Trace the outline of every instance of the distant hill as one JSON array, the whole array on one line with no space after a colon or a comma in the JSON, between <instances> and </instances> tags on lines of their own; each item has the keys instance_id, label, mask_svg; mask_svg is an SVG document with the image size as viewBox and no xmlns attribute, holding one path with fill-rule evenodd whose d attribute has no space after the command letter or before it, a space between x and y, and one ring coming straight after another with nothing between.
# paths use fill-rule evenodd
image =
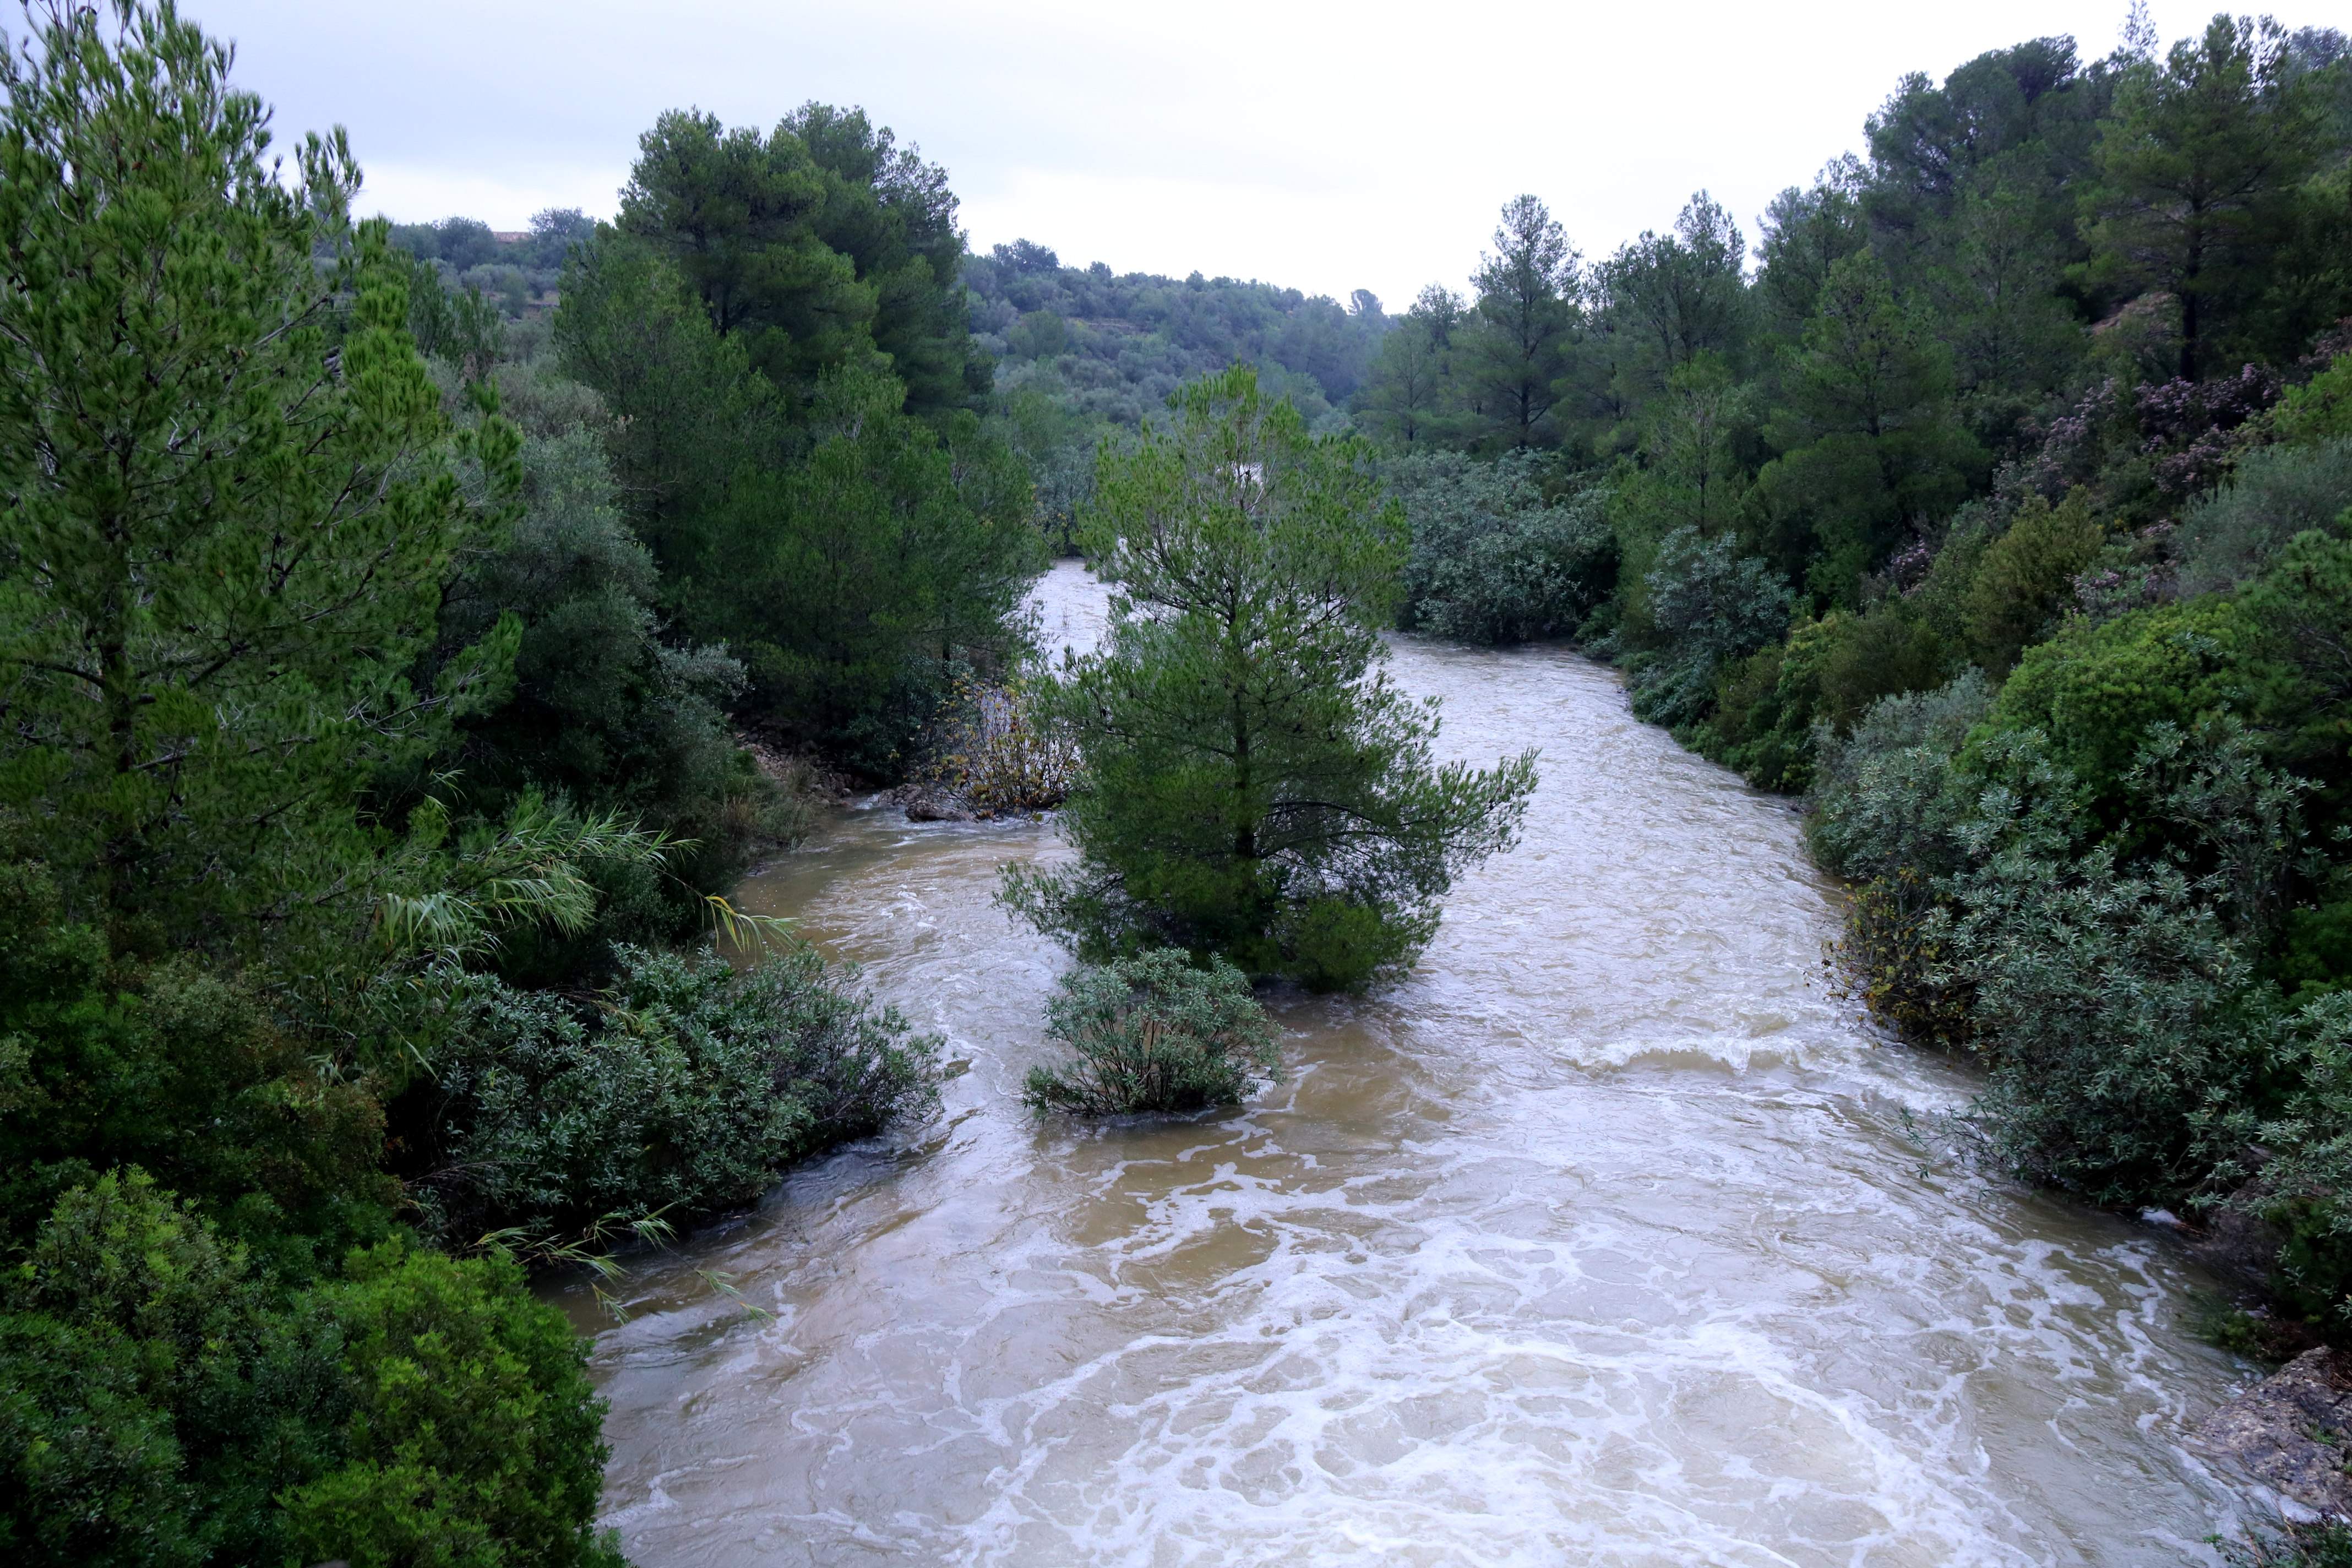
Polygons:
<instances>
[{"instance_id":1,"label":"distant hill","mask_svg":"<svg viewBox=\"0 0 2352 1568\"><path fill-rule=\"evenodd\" d=\"M1242 359L1254 363L1270 384L1291 395L1312 422L1330 424L1362 383L1390 322L1375 295L1358 289L1349 304L1265 283L1192 274L1182 280L1144 273L1115 274L1101 262L1086 268L1063 266L1054 250L1023 239L967 258L961 277L972 294L971 330L1000 361L995 386L1007 395L1034 387L1086 422L1134 427L1182 382Z\"/></svg>"}]
</instances>

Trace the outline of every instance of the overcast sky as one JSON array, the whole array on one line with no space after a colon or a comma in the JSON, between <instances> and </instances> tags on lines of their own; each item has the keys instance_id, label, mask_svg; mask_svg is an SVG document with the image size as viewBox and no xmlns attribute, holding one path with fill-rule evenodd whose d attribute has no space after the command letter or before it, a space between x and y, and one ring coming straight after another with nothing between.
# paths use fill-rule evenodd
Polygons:
<instances>
[{"instance_id":1,"label":"overcast sky","mask_svg":"<svg viewBox=\"0 0 2352 1568\"><path fill-rule=\"evenodd\" d=\"M410 221L463 213L512 229L545 205L610 216L641 132L663 109L691 105L763 128L805 100L860 105L949 169L975 247L1029 237L1078 265L1100 259L1117 269L1255 277L1341 297L1360 286L1399 308L1427 280L1463 285L1504 201L1522 190L1540 195L1589 257L1670 221L1689 193L1704 185L1734 210L1751 240L1764 203L1861 141L1863 120L1911 69L1938 78L1975 54L2042 34L2073 33L2087 59L2116 47L2125 6L2111 0L1971 0L1969 4L1328 5L1274 0L985 4L646 0L182 0L185 10L237 45L239 79L278 107L280 133L344 124L367 173L362 207ZM2200 26L2208 12L2180 0L2155 0L2153 19L2167 40ZM2290 27L2325 19L2306 5L2281 14Z\"/></svg>"}]
</instances>

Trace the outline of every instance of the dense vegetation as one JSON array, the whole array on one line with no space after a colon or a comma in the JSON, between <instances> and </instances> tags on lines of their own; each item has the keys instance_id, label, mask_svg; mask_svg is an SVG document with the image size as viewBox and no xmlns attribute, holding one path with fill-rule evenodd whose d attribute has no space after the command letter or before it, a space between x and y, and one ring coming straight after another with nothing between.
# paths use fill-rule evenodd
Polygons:
<instances>
[{"instance_id":1,"label":"dense vegetation","mask_svg":"<svg viewBox=\"0 0 2352 1568\"><path fill-rule=\"evenodd\" d=\"M1085 545L1115 590L1105 647L1071 665L1048 699L1081 763L1062 819L1081 857L1069 868L1008 868L1008 904L1091 962L1171 946L1320 989L1356 988L1411 960L1435 930L1441 899L1460 869L1510 844L1535 780L1532 752L1487 771L1433 762L1435 712L1390 682L1378 629L1389 620L1404 553L1402 509L1381 504L1368 451L1351 437L1311 436L1295 405L1266 397L1253 369L1242 364L1178 393L1171 429L1145 432L1129 451L1104 453Z\"/></svg>"},{"instance_id":2,"label":"dense vegetation","mask_svg":"<svg viewBox=\"0 0 2352 1568\"><path fill-rule=\"evenodd\" d=\"M786 1165L929 1102L936 1046L811 952L761 929L740 965L713 952L735 878L810 820L788 752L881 784L922 769L986 811L1062 804L1075 863L1011 874L1005 900L1084 959L1047 1020L1070 1058L1027 1086L1041 1109L1182 1111L1240 1100L1279 1067L1253 979L1356 989L1412 961L1461 869L1510 843L1534 780L1531 754L1484 771L1433 762L1434 715L1388 679L1385 627L1492 643L1570 637L1623 666L1633 708L1769 789L1810 793L1818 855L1857 884L1846 955L1864 999L1906 1036L1981 1059L1987 1090L1957 1129L2015 1171L2105 1203L2242 1207L2275 1229L2281 1301L2339 1335L2352 1321L2352 57L2340 35L2226 17L2166 51L2143 31L2103 61L2044 38L1900 85L1853 156L1774 201L1757 247L1704 192L1670 226L1589 262L1535 197L1510 202L1465 295L1433 285L1402 317L1257 284L1073 269L1029 242L967 256L946 174L859 111L808 103L762 132L679 110L649 129L613 224L549 211L525 234L352 218L359 170L341 134L306 139L277 174L265 110L170 5L37 3L0 83L0 1554L25 1563L612 1563L593 1524L603 1450L581 1346L525 1272L753 1200ZM1118 591L1107 645L1055 676L1027 667L1020 601L1051 548L1082 548Z\"/></svg>"},{"instance_id":3,"label":"dense vegetation","mask_svg":"<svg viewBox=\"0 0 2352 1568\"><path fill-rule=\"evenodd\" d=\"M651 132L617 226L551 213L514 243L456 221L402 232L350 215L359 171L341 135L307 138L274 176L266 109L230 82L228 53L168 6L37 5L0 74L0 1557L29 1563L614 1563L594 1523L604 1453L581 1341L523 1287L526 1270L751 1200L790 1163L926 1104L934 1047L807 950L761 931L766 957L731 967L710 953L713 927L747 934L722 898L750 858L803 831L807 801L736 738L744 725L886 775L942 692L1021 647L1012 612L1042 549L1019 459L980 425L987 362L963 323L953 203L940 176L858 115L808 106L763 137L675 114ZM712 181L739 193L734 229L709 219Z\"/></svg>"},{"instance_id":4,"label":"dense vegetation","mask_svg":"<svg viewBox=\"0 0 2352 1568\"><path fill-rule=\"evenodd\" d=\"M1219 961L1201 969L1183 950L1163 947L1097 967L1080 967L1067 974L1048 1010L1047 1035L1068 1048L1070 1058L1061 1066L1032 1068L1024 1085L1024 1100L1034 1108L1092 1114L1190 1111L1238 1102L1281 1070L1275 1027L1241 971Z\"/></svg>"},{"instance_id":5,"label":"dense vegetation","mask_svg":"<svg viewBox=\"0 0 2352 1568\"><path fill-rule=\"evenodd\" d=\"M1343 409L1361 387L1390 322L1375 295L1358 289L1347 304L1260 282L1113 273L1106 264L1065 268L1052 249L1024 240L966 259L962 273L976 339L999 359L992 424L1026 458L1035 481L1041 524L1064 553L1077 550L1078 518L1091 494L1096 449L1107 440L1118 444L1160 416L1178 386L1240 363L1253 364L1269 393L1290 399L1314 429L1331 431L1348 424Z\"/></svg>"},{"instance_id":6,"label":"dense vegetation","mask_svg":"<svg viewBox=\"0 0 2352 1568\"><path fill-rule=\"evenodd\" d=\"M2352 60L2342 35L2226 16L2166 49L2138 23L2123 50L2086 64L2068 38L2042 38L1969 62L1940 83L1911 76L1866 126L1868 157L1843 157L1771 204L1756 249L1704 192L1670 226L1588 263L1534 197L1509 204L1466 298L1433 286L1387 336L1355 416L1389 446L1388 479L1412 519L1402 624L1481 642L1570 634L1623 666L1633 708L1767 788L1812 795L1811 837L1824 863L1858 883L1847 954L1870 1005L1909 1037L1976 1056L1990 1075L1961 1131L2014 1171L2108 1204L2248 1209L2277 1228L2281 1300L2336 1332L2352 1331L2352 1011L2347 650L2352 642Z\"/></svg>"}]
</instances>

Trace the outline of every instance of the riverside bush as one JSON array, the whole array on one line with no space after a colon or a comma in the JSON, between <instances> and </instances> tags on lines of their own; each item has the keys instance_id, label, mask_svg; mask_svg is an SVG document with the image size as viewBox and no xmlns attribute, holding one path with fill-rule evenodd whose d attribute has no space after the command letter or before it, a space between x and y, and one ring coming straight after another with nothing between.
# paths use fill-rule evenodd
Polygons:
<instances>
[{"instance_id":1,"label":"riverside bush","mask_svg":"<svg viewBox=\"0 0 2352 1568\"><path fill-rule=\"evenodd\" d=\"M1546 500L1541 484L1542 460L1533 452L1512 453L1489 462L1446 451L1412 456L1391 464L1386 474L1405 510L1412 533L1397 622L1401 628L1480 644L1504 644L1571 634L1592 613L1613 584L1617 545L1606 514L1604 492L1593 488L1560 500Z\"/></svg>"},{"instance_id":2,"label":"riverside bush","mask_svg":"<svg viewBox=\"0 0 2352 1568\"><path fill-rule=\"evenodd\" d=\"M1753 653L1780 638L1789 625L1792 596L1762 559L1739 555L1730 537L1706 539L1685 527L1666 535L1658 547L1657 564L1647 575L1649 616L1657 647L1635 654L1627 662L1633 709L1639 718L1673 728L1691 724L1703 717L1712 702L1718 672L1727 661Z\"/></svg>"},{"instance_id":3,"label":"riverside bush","mask_svg":"<svg viewBox=\"0 0 2352 1568\"><path fill-rule=\"evenodd\" d=\"M948 716L940 725L929 777L963 798L978 813L1045 811L1066 800L1076 780L1079 759L1066 728L1044 708L1034 678L1022 678L994 687L968 680L960 683L948 703Z\"/></svg>"},{"instance_id":4,"label":"riverside bush","mask_svg":"<svg viewBox=\"0 0 2352 1568\"><path fill-rule=\"evenodd\" d=\"M1074 1052L1074 1058L1057 1067L1033 1067L1024 1085L1024 1099L1032 1107L1092 1115L1152 1111L1181 1112L1240 1101L1281 1070L1275 1026L1239 971L1219 961L1202 970L1181 950L1162 949L1102 966L1080 968L1064 978L1060 994L1049 1004L1047 1035Z\"/></svg>"},{"instance_id":5,"label":"riverside bush","mask_svg":"<svg viewBox=\"0 0 2352 1568\"><path fill-rule=\"evenodd\" d=\"M610 1217L639 1218L662 1211L688 1217L751 1201L796 1159L879 1129L896 1115L919 1108L934 1090L936 1039L915 1035L897 1009L877 1005L810 948L795 944L740 973L709 952L692 956L620 947L613 987L589 1006L553 994L521 992L488 977L467 977L431 1064L435 1079L406 1110L425 1123L417 1136L433 1150L433 1167L417 1177L433 1230L457 1242L509 1226L537 1236L577 1236Z\"/></svg>"},{"instance_id":6,"label":"riverside bush","mask_svg":"<svg viewBox=\"0 0 2352 1568\"><path fill-rule=\"evenodd\" d=\"M600 1437L604 1409L584 1372L590 1348L559 1311L529 1295L520 1268L496 1258L457 1259L392 1241L352 1256L343 1280L318 1293L341 1336L340 1369L350 1414L338 1434L342 1463L286 1495L287 1532L304 1561L341 1560L354 1568L401 1568L422 1563L520 1568L625 1568L616 1542L593 1526L607 1448Z\"/></svg>"}]
</instances>

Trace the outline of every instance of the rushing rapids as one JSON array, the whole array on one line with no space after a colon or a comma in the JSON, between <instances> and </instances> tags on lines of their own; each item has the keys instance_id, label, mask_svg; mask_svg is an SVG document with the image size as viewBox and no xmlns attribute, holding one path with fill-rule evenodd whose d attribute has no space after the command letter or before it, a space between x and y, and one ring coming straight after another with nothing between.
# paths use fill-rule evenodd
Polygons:
<instances>
[{"instance_id":1,"label":"rushing rapids","mask_svg":"<svg viewBox=\"0 0 2352 1568\"><path fill-rule=\"evenodd\" d=\"M607 1515L641 1564L1756 1564L2170 1563L2196 1560L2234 1505L2179 1444L2244 1370L2184 1331L2195 1275L2152 1233L1979 1177L1920 1140L1917 1118L1966 1098L1964 1076L1874 1036L1822 971L1835 895L1805 859L1796 816L1632 719L1612 674L1561 649L1482 651L1404 640L1395 649L1399 679L1444 699L1447 752L1482 759L1538 744L1543 775L1522 844L1458 884L1439 935L1409 979L1363 1000L1276 996L1289 1076L1248 1108L1201 1120L1089 1126L1032 1117L1017 1097L1064 955L991 904L1002 865L1067 852L1042 823L913 826L887 808L855 809L742 889L741 906L790 917L924 1026L945 1034L952 1072L939 1118L803 1170L756 1211L633 1269L617 1328L574 1295L611 1406ZM1085 643L1100 619L1101 590L1064 564L1039 593L1047 639Z\"/></svg>"}]
</instances>

